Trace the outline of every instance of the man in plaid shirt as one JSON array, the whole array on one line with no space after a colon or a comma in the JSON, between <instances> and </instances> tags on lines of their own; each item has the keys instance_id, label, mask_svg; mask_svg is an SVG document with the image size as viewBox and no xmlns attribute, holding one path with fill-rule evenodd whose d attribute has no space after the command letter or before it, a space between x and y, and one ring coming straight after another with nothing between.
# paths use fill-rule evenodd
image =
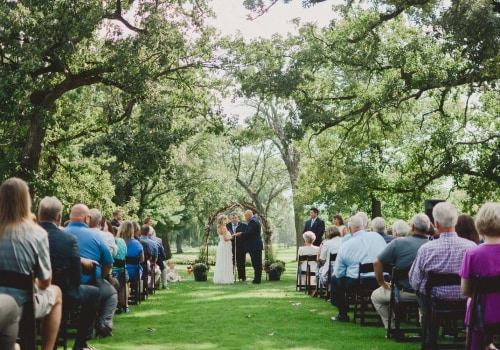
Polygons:
<instances>
[{"instance_id":1,"label":"man in plaid shirt","mask_svg":"<svg viewBox=\"0 0 500 350\"><path fill-rule=\"evenodd\" d=\"M416 290L421 314L424 315L426 302L425 287L428 277L429 272L444 273L453 273L458 274L466 251L476 246L474 242L459 237L455 231L458 216L456 208L452 204L445 202L440 202L433 209L433 214L435 222L435 228L439 234L439 238L424 244L419 249L417 253L416 258L409 272L409 281L411 286ZM435 288L433 294L441 299L450 300L455 300L467 298L461 292L460 286L446 286Z\"/></svg>"}]
</instances>

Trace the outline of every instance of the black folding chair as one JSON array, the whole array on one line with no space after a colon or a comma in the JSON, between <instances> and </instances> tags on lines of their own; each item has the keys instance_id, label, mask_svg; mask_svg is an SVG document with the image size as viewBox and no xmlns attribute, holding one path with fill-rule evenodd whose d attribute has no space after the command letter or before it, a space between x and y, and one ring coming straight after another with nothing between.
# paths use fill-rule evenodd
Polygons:
<instances>
[{"instance_id":1,"label":"black folding chair","mask_svg":"<svg viewBox=\"0 0 500 350\"><path fill-rule=\"evenodd\" d=\"M411 293L415 293L415 290L403 290L398 287L398 283L402 281L407 281L410 268L397 270L394 266L392 272L391 285L390 307L387 334L387 338L394 338L397 342L414 341L421 341L421 328L419 324L419 318L418 303L417 299L404 299L399 296L399 292L403 291ZM415 316L416 327L402 328L401 325L402 321L411 322L411 315ZM393 312L395 316L394 321L394 329L392 329L392 316ZM408 337L405 334L414 334L414 336Z\"/></svg>"},{"instance_id":2,"label":"black folding chair","mask_svg":"<svg viewBox=\"0 0 500 350\"><path fill-rule=\"evenodd\" d=\"M302 267L302 263L307 261L307 255L299 255L297 261L296 283L296 290L298 291L302 291L303 289L307 290L307 278L305 281L306 283L303 283L303 276L306 277L307 269L308 268L304 269Z\"/></svg>"},{"instance_id":3,"label":"black folding chair","mask_svg":"<svg viewBox=\"0 0 500 350\"><path fill-rule=\"evenodd\" d=\"M375 277L371 278L363 278L362 274L374 272L374 268L373 263L364 263L366 264L359 263L358 280L358 284L355 291L354 302L354 315L353 320L354 324L359 317L361 326L381 326L383 324L378 313L375 309L371 301L371 295L374 290L378 288L378 284L376 281ZM392 265L384 265L383 270L384 273L392 273Z\"/></svg>"},{"instance_id":4,"label":"black folding chair","mask_svg":"<svg viewBox=\"0 0 500 350\"><path fill-rule=\"evenodd\" d=\"M140 262L138 257L126 257L126 264L134 265L135 271L135 275L129 275L130 288L129 299L129 304L135 305L140 304L141 298L141 290L140 285L141 281L140 274Z\"/></svg>"},{"instance_id":5,"label":"black folding chair","mask_svg":"<svg viewBox=\"0 0 500 350\"><path fill-rule=\"evenodd\" d=\"M461 278L458 274L430 272L428 278L425 288L426 292L426 313L423 327L422 344L422 349L464 349L465 336L459 336L460 331L463 331L465 327L463 323L465 317L466 303L466 299L460 300L446 300L438 298L433 292L433 288L447 286L460 286L461 282ZM453 332L453 337L452 342L438 343L438 338L439 328L444 325L443 334L444 337L445 327L448 332Z\"/></svg>"},{"instance_id":6,"label":"black folding chair","mask_svg":"<svg viewBox=\"0 0 500 350\"><path fill-rule=\"evenodd\" d=\"M125 303L120 307L125 307L127 303L127 299L126 301L127 295L126 290L127 286L126 275L126 260L116 259L114 259L114 263L113 266L115 269L116 267L119 274L118 276L119 288L119 295L118 299L123 303Z\"/></svg>"},{"instance_id":7,"label":"black folding chair","mask_svg":"<svg viewBox=\"0 0 500 350\"><path fill-rule=\"evenodd\" d=\"M326 301L330 300L331 286L331 279L333 272L332 266L332 262L335 262L337 257L337 253L331 253L329 256L329 261L330 263L328 267L328 272L326 286L325 301Z\"/></svg>"},{"instance_id":8,"label":"black folding chair","mask_svg":"<svg viewBox=\"0 0 500 350\"><path fill-rule=\"evenodd\" d=\"M485 335L497 336L500 337L500 322L496 323L485 323L483 318L485 310L484 297L489 294L500 293L500 275L496 276L488 277L482 277L476 276L471 279L473 290L471 300L469 321L467 335L466 349L469 350L472 348L472 335L475 333L479 342L476 348L483 349L490 344L482 343Z\"/></svg>"},{"instance_id":9,"label":"black folding chair","mask_svg":"<svg viewBox=\"0 0 500 350\"><path fill-rule=\"evenodd\" d=\"M0 270L0 286L13 288L23 290L28 293L28 301L23 306L22 316L19 324L18 341L22 350L36 350L36 325L34 305L34 278L32 274L28 275L22 274L14 271L6 270Z\"/></svg>"}]
</instances>

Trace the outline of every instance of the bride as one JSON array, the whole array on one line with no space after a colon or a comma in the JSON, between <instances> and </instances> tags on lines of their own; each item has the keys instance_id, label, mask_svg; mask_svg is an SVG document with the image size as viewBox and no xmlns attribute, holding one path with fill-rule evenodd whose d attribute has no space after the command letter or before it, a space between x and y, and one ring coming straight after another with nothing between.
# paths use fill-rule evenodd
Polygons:
<instances>
[{"instance_id":1,"label":"bride","mask_svg":"<svg viewBox=\"0 0 500 350\"><path fill-rule=\"evenodd\" d=\"M219 215L217 222L217 231L219 235L219 241L217 249L214 276L213 280L214 284L230 284L234 283L234 279L232 257L232 249L231 236L226 226L229 218L225 215Z\"/></svg>"}]
</instances>

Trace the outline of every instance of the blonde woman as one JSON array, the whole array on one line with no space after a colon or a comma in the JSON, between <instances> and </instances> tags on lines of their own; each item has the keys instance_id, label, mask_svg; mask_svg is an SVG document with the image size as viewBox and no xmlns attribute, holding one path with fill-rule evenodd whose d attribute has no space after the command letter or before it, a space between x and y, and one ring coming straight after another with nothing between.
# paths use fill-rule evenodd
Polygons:
<instances>
[{"instance_id":1,"label":"blonde woman","mask_svg":"<svg viewBox=\"0 0 500 350\"><path fill-rule=\"evenodd\" d=\"M228 217L225 215L219 215L217 222L217 230L219 237L219 243L217 249L216 258L216 262L213 280L214 284L230 284L234 283L233 265L232 258L232 250L231 235L228 230L226 226L228 222Z\"/></svg>"}]
</instances>

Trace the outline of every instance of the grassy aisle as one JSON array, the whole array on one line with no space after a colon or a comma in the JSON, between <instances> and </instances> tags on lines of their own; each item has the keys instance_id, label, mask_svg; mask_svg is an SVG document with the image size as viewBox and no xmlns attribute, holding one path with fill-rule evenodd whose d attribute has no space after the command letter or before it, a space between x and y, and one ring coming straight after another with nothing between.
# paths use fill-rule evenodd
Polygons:
<instances>
[{"instance_id":1,"label":"grassy aisle","mask_svg":"<svg viewBox=\"0 0 500 350\"><path fill-rule=\"evenodd\" d=\"M93 340L88 343L100 350L113 349L146 349L150 350L171 349L355 349L379 349L383 350L400 349L419 349L419 344L402 344L384 338L385 331L381 328L361 327L352 323L334 323L329 319L337 311L328 303L318 298L312 298L295 290L295 265L292 261L294 253L283 256L278 253L278 257L287 261L287 270L280 281L276 282L263 281L261 285L254 285L248 282L225 286L213 285L211 273L208 282L194 282L193 276L186 276L184 266L178 266L186 280L176 284L171 284L169 290L161 290L138 306L133 306L130 314L115 315L114 337L110 338ZM247 272L251 278L253 272L250 267Z\"/></svg>"}]
</instances>

